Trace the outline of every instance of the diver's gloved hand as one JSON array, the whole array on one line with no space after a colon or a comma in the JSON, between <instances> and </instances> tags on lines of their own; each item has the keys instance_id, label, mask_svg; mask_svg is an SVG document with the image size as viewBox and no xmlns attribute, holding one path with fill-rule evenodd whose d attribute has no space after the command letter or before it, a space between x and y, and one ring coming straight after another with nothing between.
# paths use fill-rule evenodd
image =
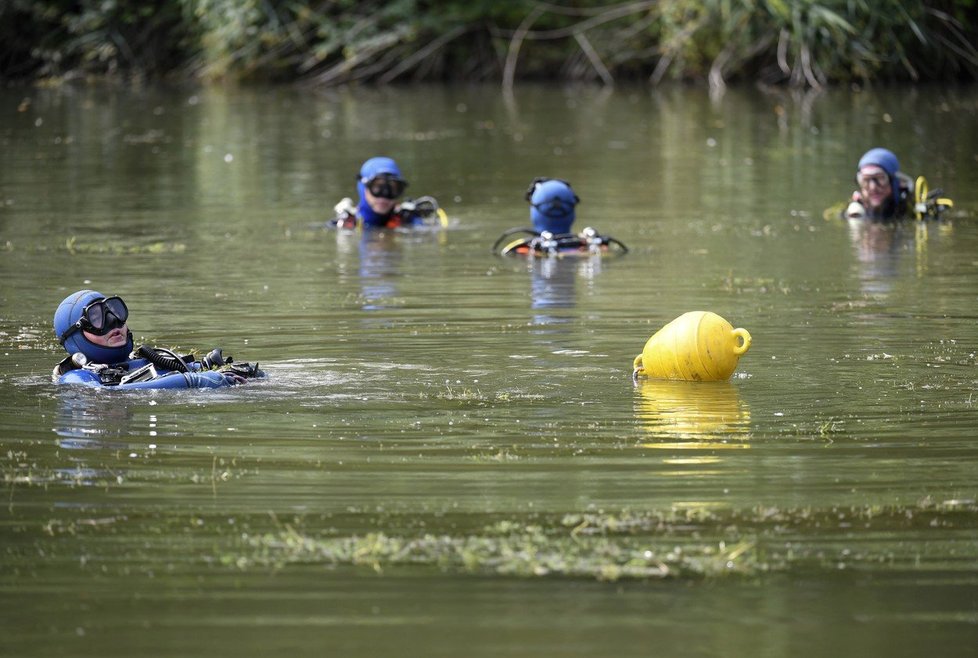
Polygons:
<instances>
[{"instance_id":1,"label":"diver's gloved hand","mask_svg":"<svg viewBox=\"0 0 978 658\"><path fill-rule=\"evenodd\" d=\"M257 363L253 365L249 363L230 363L230 362L220 369L221 373L227 375L229 374L244 379L261 378L265 377L265 373L261 371Z\"/></svg>"},{"instance_id":2,"label":"diver's gloved hand","mask_svg":"<svg viewBox=\"0 0 978 658\"><path fill-rule=\"evenodd\" d=\"M844 217L849 218L863 218L866 214L866 209L862 202L862 197L858 191L854 191L851 196L851 200L844 212Z\"/></svg>"},{"instance_id":3,"label":"diver's gloved hand","mask_svg":"<svg viewBox=\"0 0 978 658\"><path fill-rule=\"evenodd\" d=\"M427 218L437 213L439 206L436 200L430 196L423 196L416 199L406 199L399 204L399 210L403 213L410 215L415 215L422 218Z\"/></svg>"},{"instance_id":4,"label":"diver's gloved hand","mask_svg":"<svg viewBox=\"0 0 978 658\"><path fill-rule=\"evenodd\" d=\"M215 348L199 361L202 371L215 371L225 378L229 385L245 384L247 379L266 377L265 373L261 371L257 363L253 365L246 362L241 363L235 362L231 355L223 355L221 348Z\"/></svg>"},{"instance_id":5,"label":"diver's gloved hand","mask_svg":"<svg viewBox=\"0 0 978 658\"><path fill-rule=\"evenodd\" d=\"M227 383L232 386L237 385L245 384L247 381L247 379L233 372L228 371L221 373Z\"/></svg>"},{"instance_id":6,"label":"diver's gloved hand","mask_svg":"<svg viewBox=\"0 0 978 658\"><path fill-rule=\"evenodd\" d=\"M845 217L850 218L861 218L865 217L866 213L865 207L858 201L851 201L845 211Z\"/></svg>"},{"instance_id":7,"label":"diver's gloved hand","mask_svg":"<svg viewBox=\"0 0 978 658\"><path fill-rule=\"evenodd\" d=\"M352 199L346 197L334 206L334 211L336 215L332 223L339 228L355 228L357 223L356 211L356 207L353 203Z\"/></svg>"}]
</instances>

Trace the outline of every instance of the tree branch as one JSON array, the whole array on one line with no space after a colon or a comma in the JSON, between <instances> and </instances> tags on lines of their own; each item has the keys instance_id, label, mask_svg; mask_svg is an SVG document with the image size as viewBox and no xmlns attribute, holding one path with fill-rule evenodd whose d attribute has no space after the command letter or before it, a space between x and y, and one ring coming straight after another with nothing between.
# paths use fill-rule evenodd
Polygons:
<instances>
[{"instance_id":1,"label":"tree branch","mask_svg":"<svg viewBox=\"0 0 978 658\"><path fill-rule=\"evenodd\" d=\"M527 15L521 23L511 39L504 68L503 81L503 92L510 95L512 94L515 70L519 54L524 38L530 27L543 11L542 7L536 6Z\"/></svg>"},{"instance_id":2,"label":"tree branch","mask_svg":"<svg viewBox=\"0 0 978 658\"><path fill-rule=\"evenodd\" d=\"M574 34L576 40L598 74L606 85L614 85L614 78L603 63L598 54L591 45L583 32Z\"/></svg>"},{"instance_id":3,"label":"tree branch","mask_svg":"<svg viewBox=\"0 0 978 658\"><path fill-rule=\"evenodd\" d=\"M380 84L387 84L419 62L423 60L445 45L466 32L469 28L465 25L458 25L453 29L437 38L426 46L406 58L397 66L389 71L379 78Z\"/></svg>"}]
</instances>

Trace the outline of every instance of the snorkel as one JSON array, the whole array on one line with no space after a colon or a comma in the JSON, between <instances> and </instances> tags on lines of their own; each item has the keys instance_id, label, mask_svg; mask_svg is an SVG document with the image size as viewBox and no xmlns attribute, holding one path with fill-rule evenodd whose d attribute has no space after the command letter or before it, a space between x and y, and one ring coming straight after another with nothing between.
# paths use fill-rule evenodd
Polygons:
<instances>
[{"instance_id":1,"label":"snorkel","mask_svg":"<svg viewBox=\"0 0 978 658\"><path fill-rule=\"evenodd\" d=\"M390 217L390 213L386 214L379 214L371 208L366 198L366 183L379 176L386 175L404 181L399 168L394 160L388 157L375 157L364 162L357 177L357 187L359 198L357 209L359 215L365 224L373 226L384 226Z\"/></svg>"},{"instance_id":2,"label":"snorkel","mask_svg":"<svg viewBox=\"0 0 978 658\"><path fill-rule=\"evenodd\" d=\"M530 214L534 229L541 233L545 231L555 234L565 234L571 232L571 227L575 219L575 206L580 201L567 182L558 179L537 178L531 184L525 196L531 207Z\"/></svg>"},{"instance_id":3,"label":"snorkel","mask_svg":"<svg viewBox=\"0 0 978 658\"><path fill-rule=\"evenodd\" d=\"M108 364L120 363L127 360L133 348L133 339L131 331L127 331L127 343L123 346L114 348L97 345L86 338L82 330L70 331L66 337L65 334L81 319L84 309L90 304L106 297L100 293L92 290L82 290L70 295L61 302L54 315L54 330L59 339L64 336L62 344L68 354L82 353L90 362Z\"/></svg>"}]
</instances>

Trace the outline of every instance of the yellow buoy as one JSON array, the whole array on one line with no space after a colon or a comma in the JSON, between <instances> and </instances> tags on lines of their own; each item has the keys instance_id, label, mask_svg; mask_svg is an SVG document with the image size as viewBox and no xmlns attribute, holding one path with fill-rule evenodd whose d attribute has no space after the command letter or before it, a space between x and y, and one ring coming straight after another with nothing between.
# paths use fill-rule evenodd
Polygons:
<instances>
[{"instance_id":1,"label":"yellow buoy","mask_svg":"<svg viewBox=\"0 0 978 658\"><path fill-rule=\"evenodd\" d=\"M685 313L664 326L649 339L642 352L634 361L634 377L645 376L657 378L693 381L720 381L728 379L736 368L741 355L747 352L751 344L751 337L747 330L740 328L734 329L731 324L713 312L696 311Z\"/></svg>"}]
</instances>

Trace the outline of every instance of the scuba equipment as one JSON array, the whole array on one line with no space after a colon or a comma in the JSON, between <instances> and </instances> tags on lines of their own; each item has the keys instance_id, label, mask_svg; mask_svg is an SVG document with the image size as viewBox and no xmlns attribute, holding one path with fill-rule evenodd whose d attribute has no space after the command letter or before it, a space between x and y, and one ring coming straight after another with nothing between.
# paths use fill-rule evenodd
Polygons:
<instances>
[{"instance_id":1,"label":"scuba equipment","mask_svg":"<svg viewBox=\"0 0 978 658\"><path fill-rule=\"evenodd\" d=\"M923 176L918 176L915 182L914 197L914 212L917 220L921 220L927 218L940 218L943 213L954 205L952 199L942 196L944 191L938 188L930 192L926 178Z\"/></svg>"},{"instance_id":2,"label":"scuba equipment","mask_svg":"<svg viewBox=\"0 0 978 658\"><path fill-rule=\"evenodd\" d=\"M224 356L221 348L215 348L199 360L198 362L203 370L214 370L224 373L230 373L246 379L255 378L264 378L266 375L264 371L261 371L257 362L253 365L247 362L235 362L232 356Z\"/></svg>"},{"instance_id":3,"label":"scuba equipment","mask_svg":"<svg viewBox=\"0 0 978 658\"><path fill-rule=\"evenodd\" d=\"M56 381L63 375L72 370L86 368L90 363L87 357L82 352L77 352L66 357L60 362L55 367L52 374L53 379Z\"/></svg>"},{"instance_id":4,"label":"scuba equipment","mask_svg":"<svg viewBox=\"0 0 978 658\"><path fill-rule=\"evenodd\" d=\"M85 306L82 310L80 318L58 337L59 342L63 345L68 336L76 331L83 330L94 335L101 336L108 334L111 330L125 325L128 318L128 309L124 301L118 295L106 298L98 299Z\"/></svg>"},{"instance_id":5,"label":"scuba equipment","mask_svg":"<svg viewBox=\"0 0 978 658\"><path fill-rule=\"evenodd\" d=\"M516 228L505 231L495 242L492 247L492 252L504 256L513 254L520 255L527 254L537 256L558 256L578 254L595 254L612 252L623 254L628 252L628 247L614 237L601 235L591 227L587 227L578 234L565 233L557 234L547 231L538 232L531 228ZM501 247L506 238L520 233L529 234L525 237L516 239Z\"/></svg>"},{"instance_id":6,"label":"scuba equipment","mask_svg":"<svg viewBox=\"0 0 978 658\"><path fill-rule=\"evenodd\" d=\"M448 218L447 214L439 205L436 199L431 196L423 196L416 199L406 199L399 206L396 214L411 216L419 219L421 224L427 226L438 226L442 228L448 228Z\"/></svg>"},{"instance_id":7,"label":"scuba equipment","mask_svg":"<svg viewBox=\"0 0 978 658\"><path fill-rule=\"evenodd\" d=\"M147 345L140 345L135 354L144 358L152 364L166 370L182 372L191 372L190 364L197 363L201 371L208 371L227 372L245 378L260 378L265 376L264 372L260 370L258 363L252 365L248 363L235 363L232 356L224 357L221 348L214 348L205 356L198 360L192 355L180 357L170 350L163 348L154 348Z\"/></svg>"},{"instance_id":8,"label":"scuba equipment","mask_svg":"<svg viewBox=\"0 0 978 658\"><path fill-rule=\"evenodd\" d=\"M66 358L55 367L52 378L58 383L82 384L93 387L110 387L124 389L213 388L241 383L246 379L263 378L267 375L256 364L234 363L232 356L224 357L220 348L216 348L198 360L194 355L178 356L172 350L141 345L133 354L133 359L110 365L90 362L83 353L76 353Z\"/></svg>"},{"instance_id":9,"label":"scuba equipment","mask_svg":"<svg viewBox=\"0 0 978 658\"><path fill-rule=\"evenodd\" d=\"M257 362L253 365L247 362L241 363L233 363L229 362L217 370L220 372L236 375L245 379L258 378L266 378L266 373L260 369Z\"/></svg>"},{"instance_id":10,"label":"scuba equipment","mask_svg":"<svg viewBox=\"0 0 978 658\"><path fill-rule=\"evenodd\" d=\"M372 195L376 197L388 199L397 199L403 194L407 186L407 182L400 178L389 174L381 174L365 182L365 189Z\"/></svg>"},{"instance_id":11,"label":"scuba equipment","mask_svg":"<svg viewBox=\"0 0 978 658\"><path fill-rule=\"evenodd\" d=\"M163 348L153 348L147 345L142 345L133 352L135 356L144 358L151 363L167 370L182 372L190 372L186 360L194 361L193 356L182 358L178 357L175 353L170 350Z\"/></svg>"},{"instance_id":12,"label":"scuba equipment","mask_svg":"<svg viewBox=\"0 0 978 658\"><path fill-rule=\"evenodd\" d=\"M880 169L879 173L867 172L860 171L856 177L857 184L861 187L869 187L873 185L878 187L882 187L886 185L890 185L890 180L888 175Z\"/></svg>"},{"instance_id":13,"label":"scuba equipment","mask_svg":"<svg viewBox=\"0 0 978 658\"><path fill-rule=\"evenodd\" d=\"M575 219L575 209L580 200L566 180L538 176L531 183L524 196L531 207L530 212L533 228L516 228L505 231L492 245L492 252L500 255L519 254L530 254L536 256L558 256L574 254L599 254L613 250L624 255L628 250L625 245L611 236L603 236L590 226L577 234L571 233L571 227ZM506 239L520 233L527 234L502 246Z\"/></svg>"},{"instance_id":14,"label":"scuba equipment","mask_svg":"<svg viewBox=\"0 0 978 658\"><path fill-rule=\"evenodd\" d=\"M748 351L751 345L751 337L748 331L742 328L734 329L723 317L711 312L698 311L685 313L664 326L647 341L642 353L635 357L633 364L633 380L637 382L639 376L692 381L720 381L728 379L736 368L740 356Z\"/></svg>"},{"instance_id":15,"label":"scuba equipment","mask_svg":"<svg viewBox=\"0 0 978 658\"><path fill-rule=\"evenodd\" d=\"M149 381L157 378L159 375L153 363L147 363L147 364L122 377L119 382L120 385L145 381Z\"/></svg>"},{"instance_id":16,"label":"scuba equipment","mask_svg":"<svg viewBox=\"0 0 978 658\"><path fill-rule=\"evenodd\" d=\"M405 199L392 211L383 224L376 224L363 223L371 226L387 228L394 228L404 226L419 226L447 228L449 223L448 215L439 205L436 199L430 196L422 196L416 199ZM344 198L334 206L335 217L326 224L331 228L356 229L360 228L361 224L358 214L359 210L350 198Z\"/></svg>"}]
</instances>

